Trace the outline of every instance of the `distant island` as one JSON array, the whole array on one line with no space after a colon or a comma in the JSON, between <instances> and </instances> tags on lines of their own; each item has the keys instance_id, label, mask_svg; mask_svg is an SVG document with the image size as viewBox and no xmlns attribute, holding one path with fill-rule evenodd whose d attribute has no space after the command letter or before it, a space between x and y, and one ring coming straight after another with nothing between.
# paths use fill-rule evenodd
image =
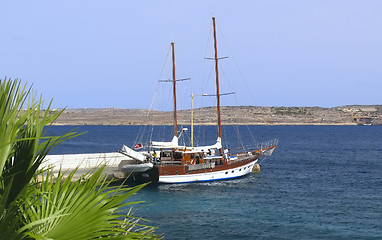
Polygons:
<instances>
[{"instance_id":1,"label":"distant island","mask_svg":"<svg viewBox=\"0 0 382 240\"><path fill-rule=\"evenodd\" d=\"M316 107L270 107L248 106L226 106L222 107L222 120L223 124L255 125L382 125L382 105L350 105L330 108ZM172 112L158 111L154 110L142 109L106 108L93 109L81 108L83 109L66 109L60 117L55 121L54 125L157 125L172 125ZM210 125L215 124L216 115L216 111L214 107L207 107L194 109L194 125ZM178 112L178 120L179 124L190 125L190 110L182 110Z\"/></svg>"}]
</instances>

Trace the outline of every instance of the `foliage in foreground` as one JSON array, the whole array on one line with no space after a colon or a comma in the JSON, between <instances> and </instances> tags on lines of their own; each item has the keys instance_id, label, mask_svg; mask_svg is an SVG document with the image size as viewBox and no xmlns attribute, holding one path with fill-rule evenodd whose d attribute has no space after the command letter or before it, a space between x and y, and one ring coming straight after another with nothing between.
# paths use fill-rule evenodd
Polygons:
<instances>
[{"instance_id":1,"label":"foliage in foreground","mask_svg":"<svg viewBox=\"0 0 382 240\"><path fill-rule=\"evenodd\" d=\"M50 239L91 239L99 237L114 237L119 240L121 238L116 236L140 238L146 237L151 239L154 228L138 224L135 220L139 220L131 216L120 215L118 211L119 208L138 203L140 202L127 202L123 203L125 199L134 194L145 185L141 185L127 189L120 187L110 187L103 174L103 166L97 170L84 176L87 180L80 179L72 183L74 172L64 179L62 178L63 174L59 174L56 179L51 170L43 175L39 189L34 191L27 197L28 201L25 205L30 207L24 212L25 218L29 220L30 224L24 227L29 229L28 236L35 238L42 235Z\"/></svg>"},{"instance_id":2,"label":"foliage in foreground","mask_svg":"<svg viewBox=\"0 0 382 240\"><path fill-rule=\"evenodd\" d=\"M51 101L45 112L42 110L44 101L34 99L31 89L22 86L19 80L4 79L0 81L0 239L93 239L106 237L110 239L147 239L158 238L153 233L155 228L138 224L139 219L128 215L123 217L118 209L138 202L125 202L126 198L137 192L143 185L127 189L120 187L111 188L103 176L103 166L97 170L72 183L73 171L65 180L61 172L55 177L51 169L39 170L39 166L51 149L63 141L77 135L75 132L70 132L61 136L47 136L46 130L63 111L51 111Z\"/></svg>"}]
</instances>

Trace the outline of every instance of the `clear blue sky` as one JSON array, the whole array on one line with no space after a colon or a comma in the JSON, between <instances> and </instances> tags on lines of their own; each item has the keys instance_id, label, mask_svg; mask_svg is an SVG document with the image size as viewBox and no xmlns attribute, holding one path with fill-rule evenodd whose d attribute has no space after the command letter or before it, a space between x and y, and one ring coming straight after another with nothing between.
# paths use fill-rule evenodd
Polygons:
<instances>
[{"instance_id":1,"label":"clear blue sky","mask_svg":"<svg viewBox=\"0 0 382 240\"><path fill-rule=\"evenodd\" d=\"M80 0L50 1L46 0L28 1L13 0L0 2L0 77L18 78L33 85L34 89L46 99L54 98L54 107L83 108L117 107L128 108L149 108L171 41L176 42L177 76L193 78L193 89L197 86L199 62L203 62L204 47L209 38L212 14L216 17L219 31L219 46L222 56L228 55L231 62L240 69L239 78L235 78L233 83L240 105L277 106L314 106L331 107L352 104L382 104L382 0L244 0L240 1L214 0L173 1L167 0L138 1L116 0L110 1ZM224 75L229 75L230 68L224 70ZM244 83L237 81L244 78Z\"/></svg>"}]
</instances>

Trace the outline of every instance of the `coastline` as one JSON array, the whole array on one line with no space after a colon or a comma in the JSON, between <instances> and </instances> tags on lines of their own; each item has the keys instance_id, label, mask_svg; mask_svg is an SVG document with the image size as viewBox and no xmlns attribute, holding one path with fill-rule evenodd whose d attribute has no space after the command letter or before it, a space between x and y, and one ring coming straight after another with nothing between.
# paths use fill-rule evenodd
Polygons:
<instances>
[{"instance_id":1,"label":"coastline","mask_svg":"<svg viewBox=\"0 0 382 240\"><path fill-rule=\"evenodd\" d=\"M269 126L276 125L315 125L319 126L332 125L382 125L382 105L351 105L331 108L313 107L268 107L246 106L226 106L222 107L222 119L223 125L264 125ZM109 125L113 126L120 125L172 125L172 111L168 112L144 109L103 108L99 108L89 109L84 108L80 109L66 109L54 123L55 126L64 125L72 125L76 126L87 125ZM194 125L215 125L216 113L215 108L211 107L194 109ZM178 112L178 124L183 125L190 125L190 110L182 110Z\"/></svg>"}]
</instances>

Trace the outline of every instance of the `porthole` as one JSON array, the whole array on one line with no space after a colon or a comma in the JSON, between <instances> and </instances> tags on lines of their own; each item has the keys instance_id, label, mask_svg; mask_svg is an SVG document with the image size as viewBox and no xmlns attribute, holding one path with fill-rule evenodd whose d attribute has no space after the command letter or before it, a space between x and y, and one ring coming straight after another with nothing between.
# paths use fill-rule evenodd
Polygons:
<instances>
[{"instance_id":1,"label":"porthole","mask_svg":"<svg viewBox=\"0 0 382 240\"><path fill-rule=\"evenodd\" d=\"M227 174L228 174L228 170L227 172L224 173Z\"/></svg>"},{"instance_id":2,"label":"porthole","mask_svg":"<svg viewBox=\"0 0 382 240\"><path fill-rule=\"evenodd\" d=\"M234 173L234 171L233 169L231 173Z\"/></svg>"},{"instance_id":3,"label":"porthole","mask_svg":"<svg viewBox=\"0 0 382 240\"><path fill-rule=\"evenodd\" d=\"M168 172L163 173L166 175L168 175Z\"/></svg>"},{"instance_id":4,"label":"porthole","mask_svg":"<svg viewBox=\"0 0 382 240\"><path fill-rule=\"evenodd\" d=\"M175 173L177 176L178 172L178 171L176 171Z\"/></svg>"},{"instance_id":5,"label":"porthole","mask_svg":"<svg viewBox=\"0 0 382 240\"><path fill-rule=\"evenodd\" d=\"M239 169L240 172L242 169Z\"/></svg>"}]
</instances>

